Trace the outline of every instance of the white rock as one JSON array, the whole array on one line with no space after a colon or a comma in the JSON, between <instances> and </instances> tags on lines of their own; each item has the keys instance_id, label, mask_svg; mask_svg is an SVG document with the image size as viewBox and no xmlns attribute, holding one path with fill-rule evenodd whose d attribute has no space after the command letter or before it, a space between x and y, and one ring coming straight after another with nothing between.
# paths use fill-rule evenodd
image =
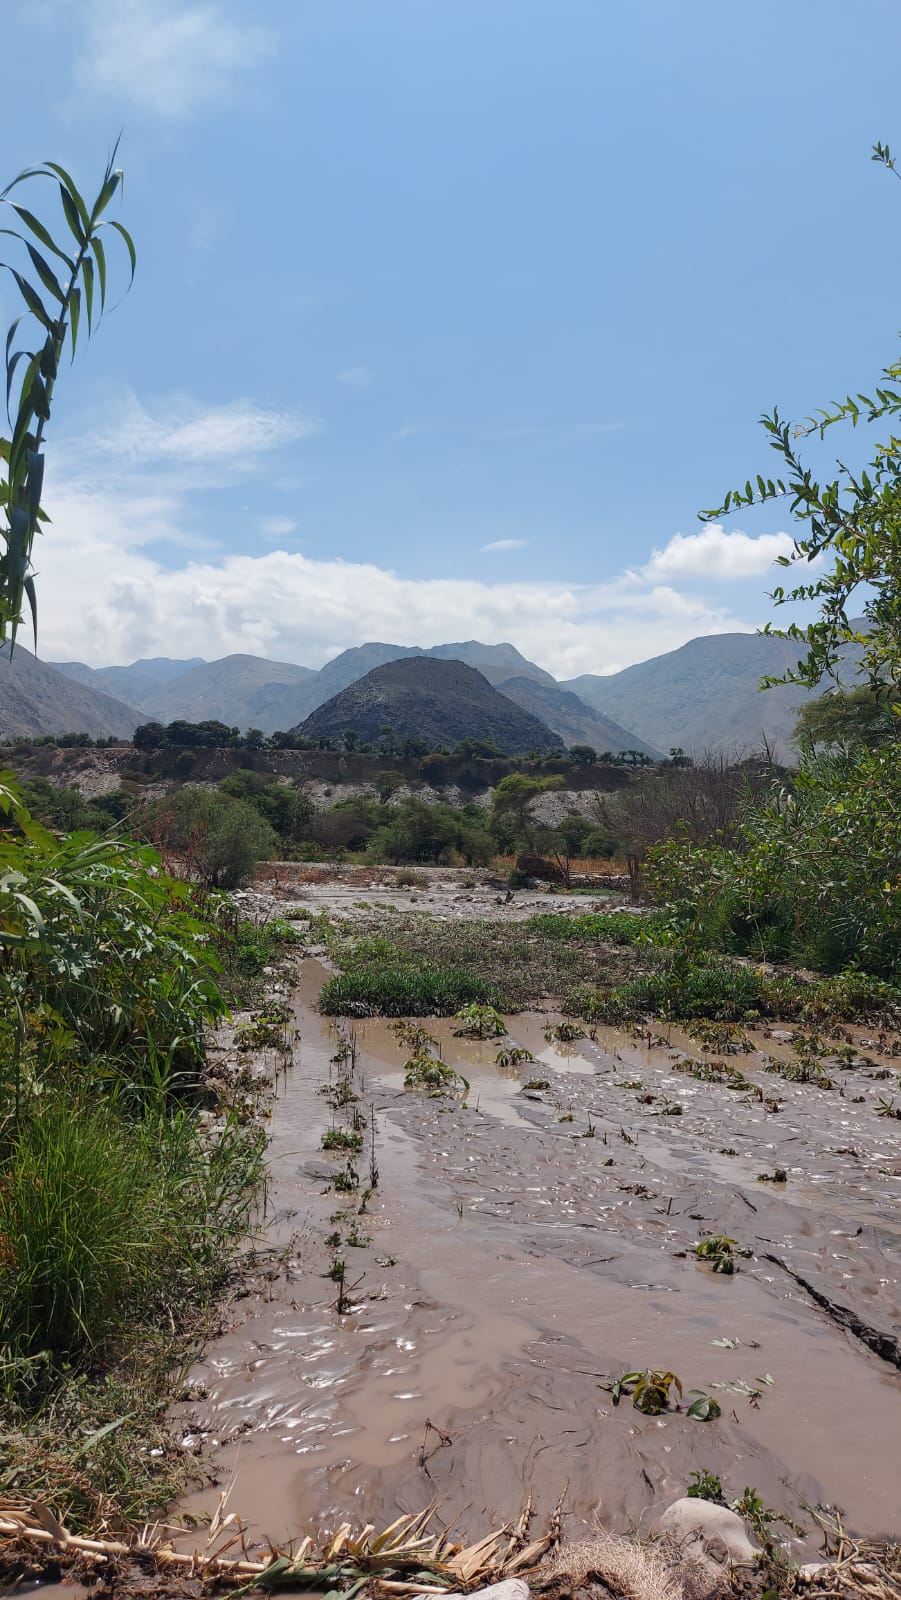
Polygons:
<instances>
[{"instance_id":1,"label":"white rock","mask_svg":"<svg viewBox=\"0 0 901 1600\"><path fill-rule=\"evenodd\" d=\"M512 1578L495 1584L474 1592L468 1600L530 1600L530 1591L526 1583L521 1579Z\"/></svg>"},{"instance_id":2,"label":"white rock","mask_svg":"<svg viewBox=\"0 0 901 1600\"><path fill-rule=\"evenodd\" d=\"M465 1600L482 1600L485 1596L490 1600L531 1600L530 1590L522 1579L508 1579L474 1592L467 1596ZM464 1600L460 1591L447 1591L444 1600ZM413 1600L434 1600L433 1596L418 1595Z\"/></svg>"},{"instance_id":3,"label":"white rock","mask_svg":"<svg viewBox=\"0 0 901 1600\"><path fill-rule=\"evenodd\" d=\"M717 1557L722 1549L730 1564L738 1566L754 1565L761 1553L748 1537L743 1521L737 1514L727 1508L702 1499L685 1497L675 1502L662 1513L652 1529L652 1536L668 1535L679 1541L689 1558L707 1554Z\"/></svg>"}]
</instances>

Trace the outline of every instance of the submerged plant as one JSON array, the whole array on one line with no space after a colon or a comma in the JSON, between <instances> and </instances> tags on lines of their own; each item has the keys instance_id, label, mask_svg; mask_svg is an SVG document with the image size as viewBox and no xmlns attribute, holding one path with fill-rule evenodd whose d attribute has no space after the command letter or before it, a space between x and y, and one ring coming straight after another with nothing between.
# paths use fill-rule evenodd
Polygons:
<instances>
[{"instance_id":1,"label":"submerged plant","mask_svg":"<svg viewBox=\"0 0 901 1600\"><path fill-rule=\"evenodd\" d=\"M555 1025L548 1025L544 1032L544 1037L548 1043L570 1043L585 1037L585 1031L575 1023L565 1021Z\"/></svg>"},{"instance_id":2,"label":"submerged plant","mask_svg":"<svg viewBox=\"0 0 901 1600\"><path fill-rule=\"evenodd\" d=\"M735 1239L724 1235L711 1235L696 1244L693 1249L697 1257L710 1267L714 1273L722 1275L732 1275L736 1270L736 1256L751 1257L751 1251L738 1245Z\"/></svg>"},{"instance_id":3,"label":"submerged plant","mask_svg":"<svg viewBox=\"0 0 901 1600\"><path fill-rule=\"evenodd\" d=\"M500 1068L506 1068L534 1062L534 1056L527 1048L516 1046L506 1046L498 1051L495 1058L495 1065Z\"/></svg>"},{"instance_id":4,"label":"submerged plant","mask_svg":"<svg viewBox=\"0 0 901 1600\"><path fill-rule=\"evenodd\" d=\"M691 1474L691 1480L686 1491L686 1497L704 1499L714 1504L726 1505L722 1482L719 1476L702 1467Z\"/></svg>"},{"instance_id":5,"label":"submerged plant","mask_svg":"<svg viewBox=\"0 0 901 1600\"><path fill-rule=\"evenodd\" d=\"M671 1371L649 1369L625 1374L614 1382L610 1391L613 1404L617 1407L622 1396L631 1396L634 1407L646 1415L658 1415L668 1409L671 1389L675 1389L681 1401L683 1393L682 1383L678 1376Z\"/></svg>"},{"instance_id":6,"label":"submerged plant","mask_svg":"<svg viewBox=\"0 0 901 1600\"><path fill-rule=\"evenodd\" d=\"M461 1024L454 1032L459 1036L466 1036L483 1039L501 1036L506 1033L506 1025L502 1016L493 1006L473 1002L456 1011L455 1018Z\"/></svg>"},{"instance_id":7,"label":"submerged plant","mask_svg":"<svg viewBox=\"0 0 901 1600\"><path fill-rule=\"evenodd\" d=\"M683 1398L683 1386L678 1376L671 1371L649 1369L625 1374L608 1387L615 1407L624 1395L631 1396L634 1407L646 1415L656 1416L669 1410L672 1404L678 1411ZM692 1419L704 1421L714 1420L721 1415L721 1408L715 1399L701 1391L691 1390L696 1397L686 1409L685 1415ZM676 1391L679 1401L671 1402L671 1389Z\"/></svg>"},{"instance_id":8,"label":"submerged plant","mask_svg":"<svg viewBox=\"0 0 901 1600\"><path fill-rule=\"evenodd\" d=\"M454 1090L458 1089L465 1093L469 1091L469 1084L465 1078L443 1062L431 1056L410 1058L405 1065L405 1073L404 1084L405 1088L421 1088L433 1091Z\"/></svg>"}]
</instances>

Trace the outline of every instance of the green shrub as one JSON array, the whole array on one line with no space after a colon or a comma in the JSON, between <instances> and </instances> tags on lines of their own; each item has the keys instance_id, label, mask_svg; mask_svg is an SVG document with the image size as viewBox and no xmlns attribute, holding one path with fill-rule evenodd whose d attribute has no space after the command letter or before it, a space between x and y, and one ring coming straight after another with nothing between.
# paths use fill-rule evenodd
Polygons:
<instances>
[{"instance_id":1,"label":"green shrub","mask_svg":"<svg viewBox=\"0 0 901 1600\"><path fill-rule=\"evenodd\" d=\"M185 875L209 887L234 888L249 880L261 859L278 859L280 843L274 830L253 803L222 791L197 785L185 785L148 808L144 825L149 839L176 856Z\"/></svg>"},{"instance_id":2,"label":"green shrub","mask_svg":"<svg viewBox=\"0 0 901 1600\"><path fill-rule=\"evenodd\" d=\"M901 849L901 768L894 745L875 749L857 748L843 754L803 754L799 768L789 779L774 776L763 799L747 807L733 848L699 848L678 837L650 852L649 881L657 896L667 902L697 944L771 960L791 959L831 974L853 965L888 980L901 976L901 896L897 872Z\"/></svg>"}]
</instances>

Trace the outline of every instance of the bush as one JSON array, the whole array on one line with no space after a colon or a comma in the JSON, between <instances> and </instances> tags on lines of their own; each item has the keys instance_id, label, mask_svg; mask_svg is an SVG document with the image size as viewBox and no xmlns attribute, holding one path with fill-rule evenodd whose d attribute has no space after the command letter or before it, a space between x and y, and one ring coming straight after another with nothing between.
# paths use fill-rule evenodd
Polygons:
<instances>
[{"instance_id":1,"label":"bush","mask_svg":"<svg viewBox=\"0 0 901 1600\"><path fill-rule=\"evenodd\" d=\"M853 964L888 980L901 974L901 889L898 878L901 842L901 767L892 748L861 749L842 755L805 755L792 780L772 779L764 802L747 807L734 847L695 848L684 838L675 838L651 851L649 878L658 896L668 902L699 943L768 960L794 959L829 973Z\"/></svg>"},{"instance_id":2,"label":"bush","mask_svg":"<svg viewBox=\"0 0 901 1600\"><path fill-rule=\"evenodd\" d=\"M253 804L223 792L196 785L188 785L175 791L149 809L145 825L149 838L178 858L185 874L209 887L234 888L249 880L261 860L278 858L278 839L273 829Z\"/></svg>"},{"instance_id":3,"label":"bush","mask_svg":"<svg viewBox=\"0 0 901 1600\"><path fill-rule=\"evenodd\" d=\"M154 851L80 834L61 840L39 833L34 838L0 843L0 933L6 948L0 975L0 1117L32 1079L40 1083L49 1071L73 1085L88 1078L155 1094L188 1090L196 1081L204 1050L204 1028L223 1014L224 1003L216 982L215 929L197 914L189 887L162 874Z\"/></svg>"}]
</instances>

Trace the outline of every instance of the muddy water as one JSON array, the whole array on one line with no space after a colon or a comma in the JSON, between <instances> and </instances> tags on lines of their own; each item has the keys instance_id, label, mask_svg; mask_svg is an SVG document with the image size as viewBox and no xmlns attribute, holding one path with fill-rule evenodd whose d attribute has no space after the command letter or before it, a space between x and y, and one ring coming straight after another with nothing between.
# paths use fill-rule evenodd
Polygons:
<instances>
[{"instance_id":1,"label":"muddy water","mask_svg":"<svg viewBox=\"0 0 901 1600\"><path fill-rule=\"evenodd\" d=\"M320 1138L335 1117L320 1089L336 1082L338 1033L313 1008L322 969L308 961L298 999L301 1051L274 1109L267 1247L256 1289L231 1307L230 1330L210 1345L194 1373L199 1398L181 1408L187 1447L200 1446L254 1537L281 1540L346 1519L379 1522L438 1498L446 1518L472 1536L516 1514L529 1488L539 1513L552 1507L567 1480L572 1533L598 1513L608 1528L644 1526L704 1467L720 1474L730 1497L753 1484L766 1502L811 1528L804 1502L838 1504L855 1533L898 1535L901 1480L901 1375L832 1321L768 1254L885 1333L901 1332L899 1193L901 1186L901 1123L876 1113L898 1088L899 1061L868 1047L870 1064L843 1071L829 1061L830 1091L767 1073L763 1054L796 1061L789 1039L756 1036L754 1053L728 1057L766 1098L673 1072L678 1058L714 1059L683 1033L637 1040L608 1030L566 1046L547 1043L544 1016L511 1018L510 1038L533 1051L535 1065L497 1069L497 1043L456 1039L448 1022L429 1023L447 1060L469 1080L468 1100L403 1090L403 1049L386 1022L358 1024L354 1086L367 1121L359 1190L344 1195L329 1184L343 1160L322 1154ZM614 1409L604 1381L647 1366L668 1368L721 1403L722 1419L704 1424L677 1414L645 1418L627 1402ZM703 1232L726 1232L754 1253L732 1278L713 1275L690 1251ZM339 1315L327 1238L340 1233L350 1307ZM379 1183L360 1215L374 1125ZM183 1508L199 1514L216 1502L216 1489L195 1497ZM780 1166L787 1183L759 1181Z\"/></svg>"}]
</instances>

